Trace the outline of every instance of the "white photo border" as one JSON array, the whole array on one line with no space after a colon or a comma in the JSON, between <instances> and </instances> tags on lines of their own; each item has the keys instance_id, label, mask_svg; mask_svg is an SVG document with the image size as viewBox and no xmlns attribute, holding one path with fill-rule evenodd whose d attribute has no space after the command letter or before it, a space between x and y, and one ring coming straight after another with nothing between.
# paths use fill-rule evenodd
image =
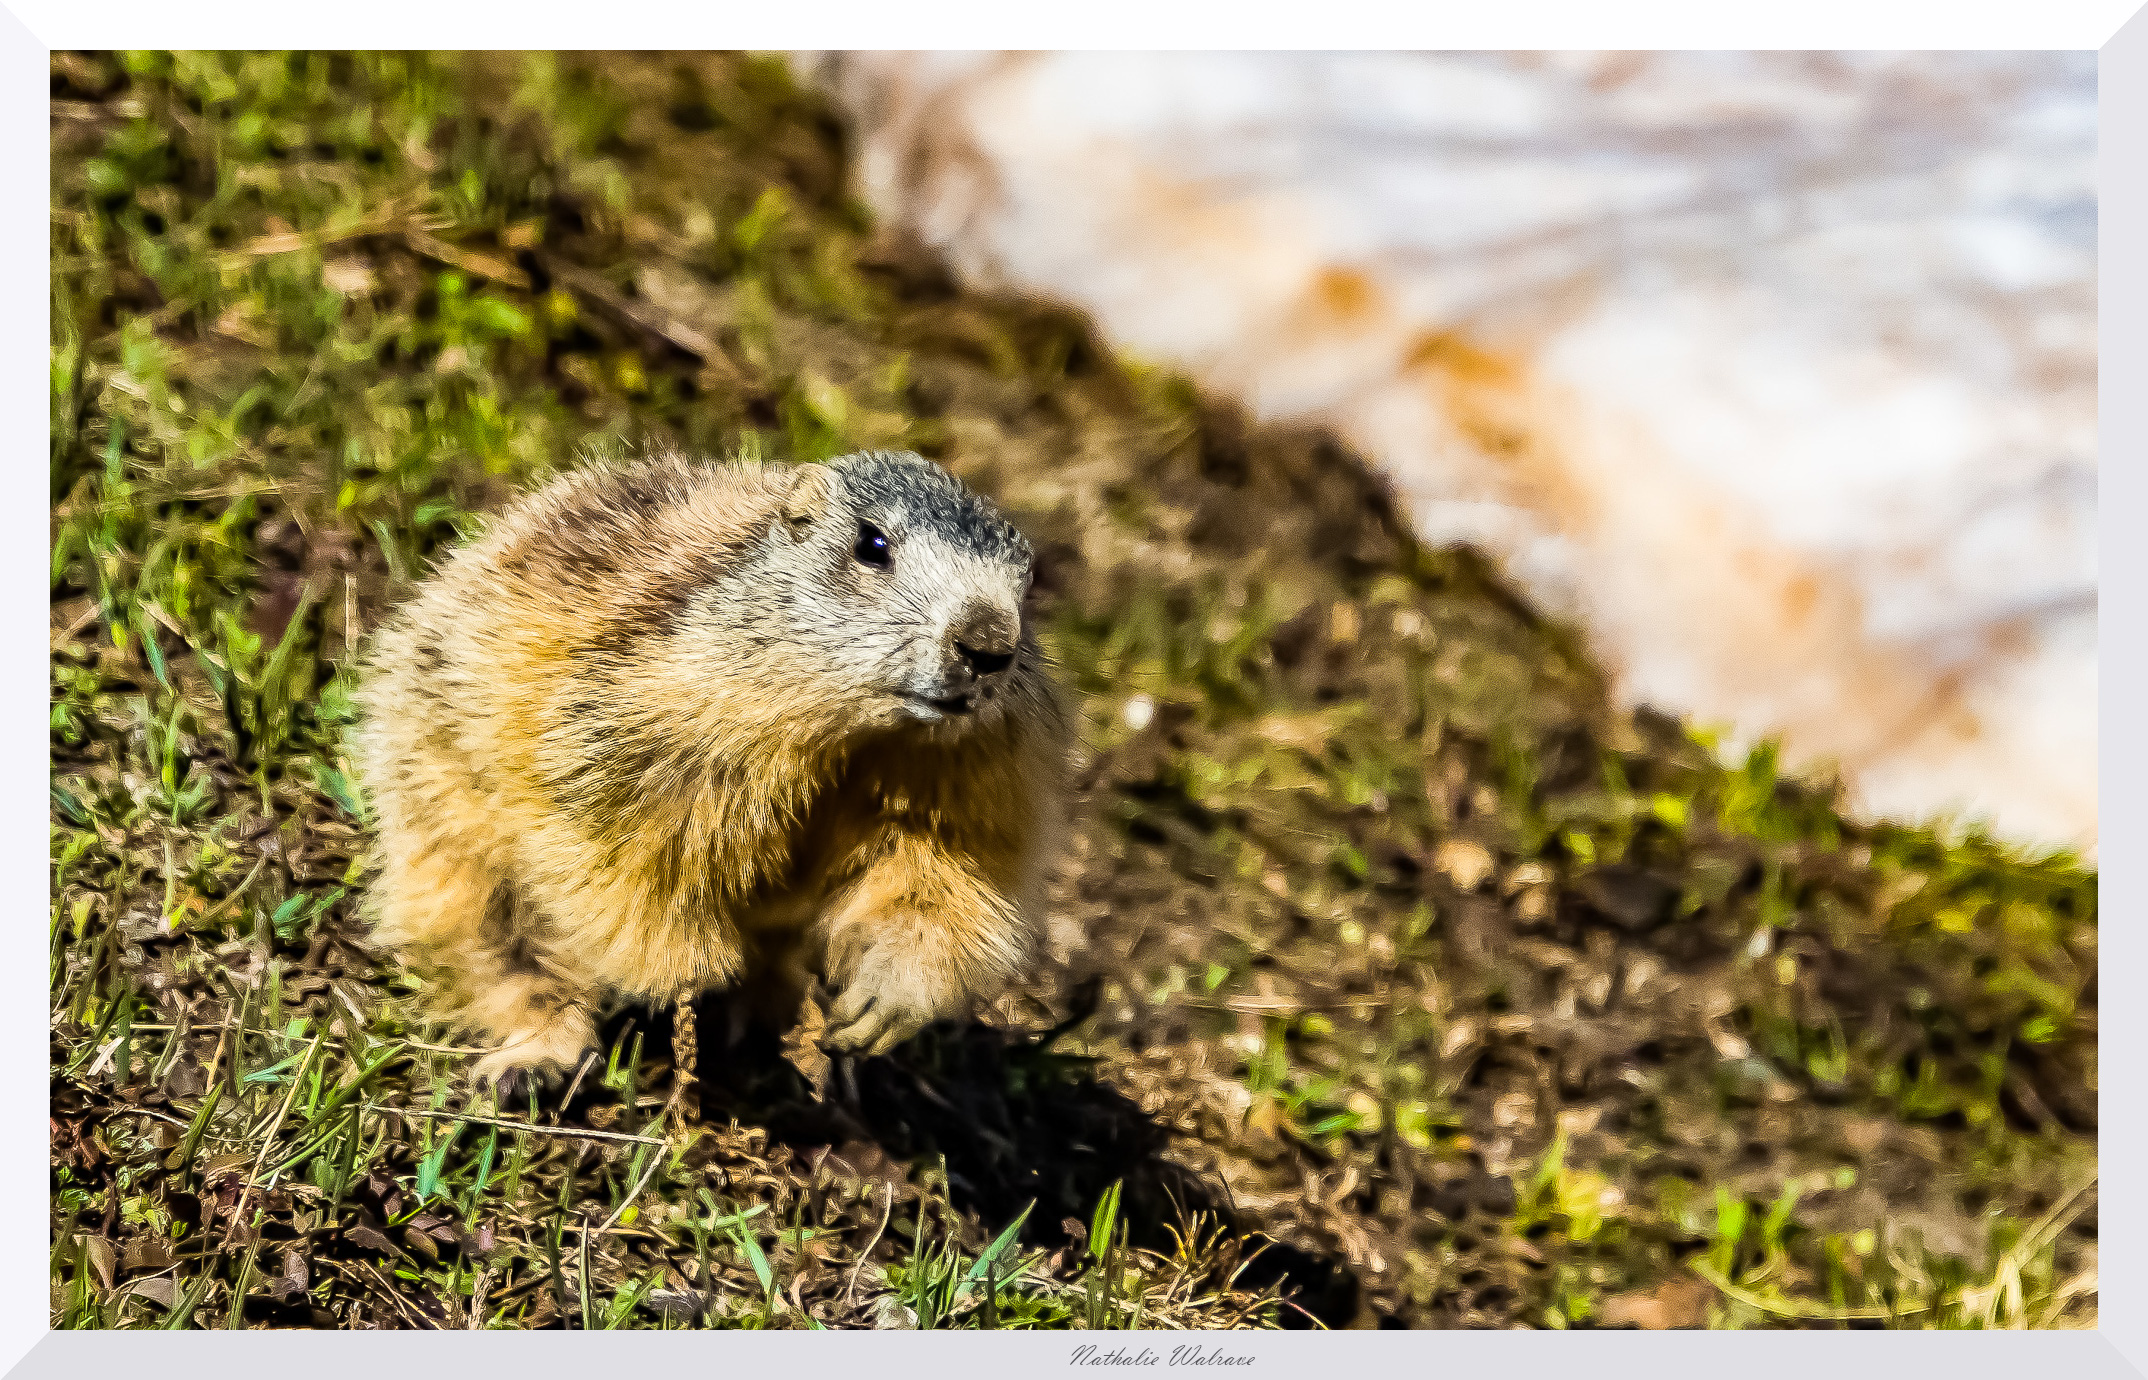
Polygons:
<instances>
[{"instance_id":1,"label":"white photo border","mask_svg":"<svg viewBox=\"0 0 2148 1380\"><path fill-rule=\"evenodd\" d=\"M2126 1300L2144 1301L2148 1199L2123 1175L2100 1202L2101 1330L2075 1333L1382 1333L1173 1335L683 1334L359 1334L320 1332L195 1334L167 1343L141 1333L61 1333L48 1330L48 1136L27 1127L50 1098L43 947L49 910L47 670L31 649L46 622L43 568L49 556L49 482L27 459L49 451L49 50L62 47L307 47L744 48L1208 47L1221 32L1235 47L2099 49L2099 365L2101 466L2101 703L2134 705L2148 681L2148 639L2136 638L2148 599L2148 546L2130 527L2148 508L2148 17L2137 0L2060 0L1932 6L1904 0L1823 0L1765 8L1659 0L1542 0L1462 11L1377 0L1328 0L1316 8L1240 2L1219 31L1220 7L1097 0L1076 8L826 0L815 8L525 3L504 27L499 7L376 0L362 10L246 1L206 9L135 0L72 8L55 0L17 0L0 13L0 104L15 135L0 142L0 183L17 188L0 271L0 332L11 367L0 372L0 399L24 449L6 476L18 497L0 507L0 561L22 602L0 601L5 674L0 680L0 894L21 896L18 961L0 966L4 1116L26 1124L0 1143L0 1364L9 1376L214 1375L305 1366L307 1378L375 1375L398 1358L433 1368L510 1360L521 1377L581 1375L593 1365L672 1374L739 1372L911 1375L1197 1371L1301 1375L1318 1366L1354 1375L1476 1373L1658 1377L1739 1368L1740 1380L1806 1380L1821 1365L1844 1377L1938 1370L1966 1379L2019 1375L2028 1365L2079 1377L2140 1376L2148 1359L2148 1325ZM2148 757L2148 726L2123 715L2100 729L2100 779L2120 783L2099 802L2105 913L2120 917L2099 934L2103 974L2144 971L2143 875L2125 842L2148 817L2110 766ZM2143 1028L2148 1012L2122 999L2103 1008L2100 1146L2122 1165L2143 1149ZM1173 1349L1196 1344L1203 1366Z\"/></svg>"}]
</instances>

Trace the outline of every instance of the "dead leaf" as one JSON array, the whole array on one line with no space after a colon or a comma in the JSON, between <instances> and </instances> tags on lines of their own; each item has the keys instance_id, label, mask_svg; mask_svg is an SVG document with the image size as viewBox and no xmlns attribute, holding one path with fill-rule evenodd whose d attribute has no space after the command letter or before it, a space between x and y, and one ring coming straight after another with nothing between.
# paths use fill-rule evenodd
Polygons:
<instances>
[{"instance_id":1,"label":"dead leaf","mask_svg":"<svg viewBox=\"0 0 2148 1380\"><path fill-rule=\"evenodd\" d=\"M689 1287L653 1291L648 1297L649 1306L659 1314L675 1321L684 1322L697 1318L707 1306L711 1296L703 1291Z\"/></svg>"},{"instance_id":2,"label":"dead leaf","mask_svg":"<svg viewBox=\"0 0 2148 1380\"><path fill-rule=\"evenodd\" d=\"M1886 1137L1888 1127L1885 1123L1877 1118L1852 1117L1844 1119L1838 1132L1846 1145L1862 1157L1871 1157Z\"/></svg>"},{"instance_id":3,"label":"dead leaf","mask_svg":"<svg viewBox=\"0 0 2148 1380\"><path fill-rule=\"evenodd\" d=\"M400 233L401 241L414 252L478 278L490 280L518 290L527 290L530 286L528 277L520 268L495 256L465 246L450 244L415 226L405 226Z\"/></svg>"},{"instance_id":4,"label":"dead leaf","mask_svg":"<svg viewBox=\"0 0 2148 1380\"><path fill-rule=\"evenodd\" d=\"M174 1258L168 1242L156 1237L138 1237L128 1241L121 1253L120 1262L123 1269L129 1271L162 1269L171 1265Z\"/></svg>"},{"instance_id":5,"label":"dead leaf","mask_svg":"<svg viewBox=\"0 0 2148 1380\"><path fill-rule=\"evenodd\" d=\"M881 1295L875 1304L872 1325L875 1329L894 1330L916 1329L917 1325L917 1314L912 1309L902 1304L893 1293Z\"/></svg>"},{"instance_id":6,"label":"dead leaf","mask_svg":"<svg viewBox=\"0 0 2148 1380\"><path fill-rule=\"evenodd\" d=\"M200 1064L190 1052L183 1055L176 1061L165 1080L164 1089L172 1097L195 1097L207 1090L207 1076Z\"/></svg>"},{"instance_id":7,"label":"dead leaf","mask_svg":"<svg viewBox=\"0 0 2148 1380\"><path fill-rule=\"evenodd\" d=\"M368 1226L359 1225L348 1228L345 1234L347 1239L366 1249L384 1255L399 1256L403 1253L382 1233Z\"/></svg>"},{"instance_id":8,"label":"dead leaf","mask_svg":"<svg viewBox=\"0 0 2148 1380\"><path fill-rule=\"evenodd\" d=\"M260 349L272 349L276 342L273 334L261 323L259 307L248 299L233 304L217 317L211 328L216 333Z\"/></svg>"},{"instance_id":9,"label":"dead leaf","mask_svg":"<svg viewBox=\"0 0 2148 1380\"><path fill-rule=\"evenodd\" d=\"M220 1179L237 1174L251 1165L256 1156L246 1152L233 1152L210 1157L203 1166L203 1182L213 1183Z\"/></svg>"},{"instance_id":10,"label":"dead leaf","mask_svg":"<svg viewBox=\"0 0 2148 1380\"><path fill-rule=\"evenodd\" d=\"M1270 713L1254 727L1254 734L1279 745L1310 753L1322 753L1333 736L1333 727L1325 716L1313 713L1290 714Z\"/></svg>"},{"instance_id":11,"label":"dead leaf","mask_svg":"<svg viewBox=\"0 0 2148 1380\"><path fill-rule=\"evenodd\" d=\"M110 1290L113 1286L116 1261L114 1248L109 1240L101 1236L89 1236L85 1245L91 1263L104 1290Z\"/></svg>"},{"instance_id":12,"label":"dead leaf","mask_svg":"<svg viewBox=\"0 0 2148 1380\"><path fill-rule=\"evenodd\" d=\"M737 315L736 290L707 284L689 270L660 262L640 268L636 273L635 286L641 297L657 309L679 320L706 328L729 321Z\"/></svg>"},{"instance_id":13,"label":"dead leaf","mask_svg":"<svg viewBox=\"0 0 2148 1380\"><path fill-rule=\"evenodd\" d=\"M136 1281L130 1288L130 1293L149 1300L166 1309L172 1307L174 1296L174 1281L168 1275Z\"/></svg>"},{"instance_id":14,"label":"dead leaf","mask_svg":"<svg viewBox=\"0 0 2148 1380\"><path fill-rule=\"evenodd\" d=\"M1645 1330L1697 1328L1705 1325L1708 1304L1714 1293L1704 1281L1688 1277L1678 1277L1665 1282L1653 1291L1639 1291L1612 1296L1601 1302L1599 1320L1607 1327L1635 1327Z\"/></svg>"},{"instance_id":15,"label":"dead leaf","mask_svg":"<svg viewBox=\"0 0 2148 1380\"><path fill-rule=\"evenodd\" d=\"M916 1196L916 1189L910 1184L906 1167L893 1159L882 1147L869 1141L853 1140L829 1150L820 1166L837 1179L885 1186L881 1191L892 1193L898 1202Z\"/></svg>"},{"instance_id":16,"label":"dead leaf","mask_svg":"<svg viewBox=\"0 0 2148 1380\"><path fill-rule=\"evenodd\" d=\"M783 1038L782 1051L784 1057L807 1081L816 1100L824 1100L832 1074L832 1061L819 1042L826 1028L826 1016L817 992L809 992L801 1003L797 1018Z\"/></svg>"},{"instance_id":17,"label":"dead leaf","mask_svg":"<svg viewBox=\"0 0 2148 1380\"><path fill-rule=\"evenodd\" d=\"M322 278L327 286L346 297L368 295L374 290L375 280L371 267L361 258L345 257L329 261L323 265Z\"/></svg>"}]
</instances>

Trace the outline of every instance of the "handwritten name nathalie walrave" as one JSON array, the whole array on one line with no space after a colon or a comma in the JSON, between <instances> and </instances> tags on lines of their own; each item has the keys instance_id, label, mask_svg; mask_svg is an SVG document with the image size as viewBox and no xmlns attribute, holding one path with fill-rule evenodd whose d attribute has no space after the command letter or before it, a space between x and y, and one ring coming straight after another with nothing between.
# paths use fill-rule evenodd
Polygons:
<instances>
[{"instance_id":1,"label":"handwritten name nathalie walrave","mask_svg":"<svg viewBox=\"0 0 2148 1380\"><path fill-rule=\"evenodd\" d=\"M1094 1344L1083 1344L1075 1349L1070 1358L1070 1365L1090 1367L1213 1366L1251 1366L1256 1358L1247 1354L1232 1354L1219 1347L1203 1348L1192 1345L1176 1346L1161 1354L1145 1346L1133 1351L1121 1346L1105 1350Z\"/></svg>"}]
</instances>

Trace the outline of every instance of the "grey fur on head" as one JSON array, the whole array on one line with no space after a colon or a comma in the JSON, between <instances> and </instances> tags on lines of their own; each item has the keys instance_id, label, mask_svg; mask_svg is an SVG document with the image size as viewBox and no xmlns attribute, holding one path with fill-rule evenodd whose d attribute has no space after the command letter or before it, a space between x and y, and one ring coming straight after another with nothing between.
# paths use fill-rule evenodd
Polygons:
<instances>
[{"instance_id":1,"label":"grey fur on head","mask_svg":"<svg viewBox=\"0 0 2148 1380\"><path fill-rule=\"evenodd\" d=\"M926 531L984 557L1027 568L1033 556L1028 542L991 504L945 470L913 452L866 451L831 461L827 467L839 477L857 515L868 518L877 514L908 529Z\"/></svg>"},{"instance_id":2,"label":"grey fur on head","mask_svg":"<svg viewBox=\"0 0 2148 1380\"><path fill-rule=\"evenodd\" d=\"M944 733L997 720L1008 694L1035 672L1039 653L1023 613L1033 565L1030 544L989 502L938 466L913 453L872 450L802 469L786 519L775 524L750 568L764 616L777 621L756 631L781 638L877 705L868 720L939 725ZM785 593L773 606L767 595L772 585ZM722 599L715 606L738 607L747 601Z\"/></svg>"}]
</instances>

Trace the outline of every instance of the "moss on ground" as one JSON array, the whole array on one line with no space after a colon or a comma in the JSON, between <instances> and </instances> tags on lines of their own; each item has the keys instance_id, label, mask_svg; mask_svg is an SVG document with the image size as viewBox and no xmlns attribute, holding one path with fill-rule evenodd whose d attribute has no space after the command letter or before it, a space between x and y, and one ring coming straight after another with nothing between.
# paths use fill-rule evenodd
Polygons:
<instances>
[{"instance_id":1,"label":"moss on ground","mask_svg":"<svg viewBox=\"0 0 2148 1380\"><path fill-rule=\"evenodd\" d=\"M1366 463L1317 430L1251 424L1232 404L1116 356L1078 316L1047 303L964 290L850 198L841 126L774 61L729 57L64 55L53 58L52 650L52 1317L59 1326L1987 1326L2091 1323L2095 1305L2096 876L2069 856L2030 856L1970 830L1908 828L1845 817L1827 784L1784 775L1767 749L1730 765L1677 721L1614 708L1579 636L1539 617L1476 555L1415 542ZM702 1050L701 1120L671 1100L669 1013L618 1012L603 1060L565 1096L500 1108L467 1092L468 1054L410 1019L407 981L364 946L365 816L343 752L352 648L434 556L508 496L595 449L652 444L810 460L869 445L917 448L999 498L1037 541L1050 647L1082 709L1082 810L1052 909L1052 964L983 1021L936 1029L857 1072L855 1093L817 1102L767 1042Z\"/></svg>"}]
</instances>

